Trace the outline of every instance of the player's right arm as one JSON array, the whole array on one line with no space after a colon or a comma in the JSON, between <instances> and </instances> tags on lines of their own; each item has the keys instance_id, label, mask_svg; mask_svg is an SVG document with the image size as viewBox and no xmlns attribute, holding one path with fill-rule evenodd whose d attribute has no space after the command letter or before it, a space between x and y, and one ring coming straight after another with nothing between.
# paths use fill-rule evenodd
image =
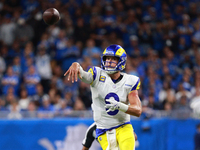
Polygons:
<instances>
[{"instance_id":1,"label":"player's right arm","mask_svg":"<svg viewBox=\"0 0 200 150\"><path fill-rule=\"evenodd\" d=\"M78 81L78 77L84 82L90 84L93 82L93 76L91 72L87 72L83 70L83 69L80 65L79 63L76 62L72 63L72 64L69 69L65 72L64 76L68 75L68 80L71 80L72 82L73 83Z\"/></svg>"}]
</instances>

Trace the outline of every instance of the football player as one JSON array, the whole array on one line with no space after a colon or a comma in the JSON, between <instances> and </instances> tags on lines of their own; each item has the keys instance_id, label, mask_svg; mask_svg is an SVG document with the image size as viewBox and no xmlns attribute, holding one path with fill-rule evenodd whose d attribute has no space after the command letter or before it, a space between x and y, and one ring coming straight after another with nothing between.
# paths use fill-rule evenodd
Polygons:
<instances>
[{"instance_id":1,"label":"football player","mask_svg":"<svg viewBox=\"0 0 200 150\"><path fill-rule=\"evenodd\" d=\"M138 117L141 115L142 111L141 103L140 99L138 95L138 90L140 86L140 81L137 76L131 75L121 72L125 68L127 57L125 50L119 45L109 45L104 51L101 58L101 68L95 66L90 68L88 72L83 70L79 63L74 62L66 72L64 76L68 75L68 80L71 79L72 83L77 82L78 77L84 82L90 84L92 95L92 103L93 117L95 122L97 126L96 131L96 136L103 150L131 150L135 149L135 140L133 132L133 128L130 122L130 115Z\"/></svg>"}]
</instances>

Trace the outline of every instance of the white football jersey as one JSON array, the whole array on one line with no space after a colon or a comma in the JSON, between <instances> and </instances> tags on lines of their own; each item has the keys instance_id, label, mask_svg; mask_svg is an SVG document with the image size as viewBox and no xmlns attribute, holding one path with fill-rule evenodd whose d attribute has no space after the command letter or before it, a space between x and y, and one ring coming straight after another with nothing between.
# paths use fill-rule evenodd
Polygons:
<instances>
[{"instance_id":1,"label":"white football jersey","mask_svg":"<svg viewBox=\"0 0 200 150\"><path fill-rule=\"evenodd\" d=\"M107 113L106 110L105 106L107 102L104 101L112 97L117 101L119 101L126 104L129 104L127 96L133 90L139 89L140 84L140 80L137 76L131 75L124 73L120 73L124 76L122 78L119 82L115 83L114 83L110 77L105 71L98 67L91 67L88 72L92 73L93 77L93 81L90 85L92 94L92 101L93 117L98 129L109 129L120 125L130 121L130 115L123 112L119 110L111 111Z\"/></svg>"}]
</instances>

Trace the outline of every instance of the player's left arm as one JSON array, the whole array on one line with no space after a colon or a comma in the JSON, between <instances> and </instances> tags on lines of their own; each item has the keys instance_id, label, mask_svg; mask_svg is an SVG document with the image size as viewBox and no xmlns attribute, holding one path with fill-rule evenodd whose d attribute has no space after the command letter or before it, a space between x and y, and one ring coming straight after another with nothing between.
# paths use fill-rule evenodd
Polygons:
<instances>
[{"instance_id":1,"label":"player's left arm","mask_svg":"<svg viewBox=\"0 0 200 150\"><path fill-rule=\"evenodd\" d=\"M139 117L141 115L142 111L142 107L140 99L138 95L138 91L136 90L131 91L128 95L128 98L130 105L128 105L128 109L125 113L135 116Z\"/></svg>"},{"instance_id":2,"label":"player's left arm","mask_svg":"<svg viewBox=\"0 0 200 150\"><path fill-rule=\"evenodd\" d=\"M107 102L108 102L105 107L107 108L107 112L113 111L117 109L131 115L139 117L140 116L142 112L142 108L140 99L138 95L138 91L137 91L140 87L140 82L139 78L138 78L136 83L134 85L130 91L130 92L127 96L128 102L129 100L130 105L124 104L126 103L118 102L111 97L110 99L106 99Z\"/></svg>"}]
</instances>

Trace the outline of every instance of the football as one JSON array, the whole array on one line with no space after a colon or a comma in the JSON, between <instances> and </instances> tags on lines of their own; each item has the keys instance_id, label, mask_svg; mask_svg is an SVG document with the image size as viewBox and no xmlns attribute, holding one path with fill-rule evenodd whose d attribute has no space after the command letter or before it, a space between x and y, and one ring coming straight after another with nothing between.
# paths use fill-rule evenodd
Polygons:
<instances>
[{"instance_id":1,"label":"football","mask_svg":"<svg viewBox=\"0 0 200 150\"><path fill-rule=\"evenodd\" d=\"M43 14L43 18L44 22L48 25L52 25L57 23L60 19L60 15L57 9L53 8L50 8L46 10L45 11Z\"/></svg>"}]
</instances>

